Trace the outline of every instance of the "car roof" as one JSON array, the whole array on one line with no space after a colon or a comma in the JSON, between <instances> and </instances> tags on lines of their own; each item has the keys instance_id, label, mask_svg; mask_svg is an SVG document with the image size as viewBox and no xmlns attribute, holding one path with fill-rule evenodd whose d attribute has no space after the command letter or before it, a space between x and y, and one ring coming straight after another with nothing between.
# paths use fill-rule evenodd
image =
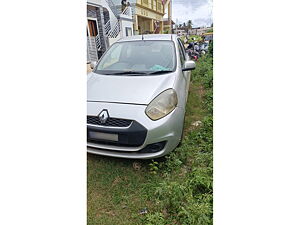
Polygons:
<instances>
[{"instance_id":1,"label":"car roof","mask_svg":"<svg viewBox=\"0 0 300 225\"><path fill-rule=\"evenodd\" d=\"M148 34L146 35L136 35L123 38L117 41L118 42L132 41L147 40L175 40L177 39L177 35L175 34Z\"/></svg>"}]
</instances>

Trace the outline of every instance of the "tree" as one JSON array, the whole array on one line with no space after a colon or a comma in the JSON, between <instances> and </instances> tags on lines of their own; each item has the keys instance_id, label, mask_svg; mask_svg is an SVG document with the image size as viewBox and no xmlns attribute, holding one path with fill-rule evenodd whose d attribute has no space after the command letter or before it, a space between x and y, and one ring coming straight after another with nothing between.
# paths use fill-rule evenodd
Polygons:
<instances>
[{"instance_id":1,"label":"tree","mask_svg":"<svg viewBox=\"0 0 300 225\"><path fill-rule=\"evenodd\" d=\"M192 28L192 21L190 20L188 20L187 24L187 28L186 29L187 33L191 33L189 32Z\"/></svg>"},{"instance_id":2,"label":"tree","mask_svg":"<svg viewBox=\"0 0 300 225\"><path fill-rule=\"evenodd\" d=\"M191 20L188 20L187 25L188 29L192 29L192 25L193 25Z\"/></svg>"},{"instance_id":3,"label":"tree","mask_svg":"<svg viewBox=\"0 0 300 225\"><path fill-rule=\"evenodd\" d=\"M185 22L183 23L183 27L182 27L185 31L186 33L187 31L187 26Z\"/></svg>"}]
</instances>

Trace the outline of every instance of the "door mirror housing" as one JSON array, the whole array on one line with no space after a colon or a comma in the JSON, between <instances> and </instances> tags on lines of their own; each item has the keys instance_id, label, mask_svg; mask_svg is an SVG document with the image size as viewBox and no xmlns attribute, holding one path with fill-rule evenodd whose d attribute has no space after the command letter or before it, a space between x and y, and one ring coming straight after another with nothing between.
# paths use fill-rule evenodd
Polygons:
<instances>
[{"instance_id":1,"label":"door mirror housing","mask_svg":"<svg viewBox=\"0 0 300 225\"><path fill-rule=\"evenodd\" d=\"M186 60L182 69L182 71L190 71L195 69L196 67L196 65L194 61L190 60L187 61Z\"/></svg>"},{"instance_id":2,"label":"door mirror housing","mask_svg":"<svg viewBox=\"0 0 300 225\"><path fill-rule=\"evenodd\" d=\"M93 69L96 67L97 63L96 61L92 61L90 64L90 68Z\"/></svg>"}]
</instances>

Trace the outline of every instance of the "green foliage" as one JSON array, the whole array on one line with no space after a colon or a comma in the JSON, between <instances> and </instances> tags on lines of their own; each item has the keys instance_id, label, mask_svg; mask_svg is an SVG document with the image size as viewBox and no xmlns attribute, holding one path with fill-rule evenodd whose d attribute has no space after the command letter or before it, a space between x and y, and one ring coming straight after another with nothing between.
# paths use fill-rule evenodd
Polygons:
<instances>
[{"instance_id":1,"label":"green foliage","mask_svg":"<svg viewBox=\"0 0 300 225\"><path fill-rule=\"evenodd\" d=\"M206 107L208 112L213 113L213 90L211 89L209 90L205 93L203 97L202 102Z\"/></svg>"},{"instance_id":2,"label":"green foliage","mask_svg":"<svg viewBox=\"0 0 300 225\"><path fill-rule=\"evenodd\" d=\"M196 35L190 35L188 39L188 43L193 42L201 42L202 40L202 38L200 36Z\"/></svg>"},{"instance_id":3,"label":"green foliage","mask_svg":"<svg viewBox=\"0 0 300 225\"><path fill-rule=\"evenodd\" d=\"M213 87L213 60L210 54L207 54L200 58L198 63L197 64L196 69L195 69L191 78L192 82L201 84L202 87L208 90Z\"/></svg>"},{"instance_id":4,"label":"green foliage","mask_svg":"<svg viewBox=\"0 0 300 225\"><path fill-rule=\"evenodd\" d=\"M165 225L167 224L164 218L162 213L159 213L157 212L153 214L148 214L146 217L146 221L148 221L144 224L149 225Z\"/></svg>"},{"instance_id":5,"label":"green foliage","mask_svg":"<svg viewBox=\"0 0 300 225\"><path fill-rule=\"evenodd\" d=\"M208 51L209 57L211 57L212 59L213 55L213 41L211 41L211 43L209 45Z\"/></svg>"},{"instance_id":6,"label":"green foliage","mask_svg":"<svg viewBox=\"0 0 300 225\"><path fill-rule=\"evenodd\" d=\"M189 35L188 38L187 43L195 42L196 41L197 42L201 42L202 40L202 38L200 36L196 35ZM185 38L185 36L182 36L180 38L183 42Z\"/></svg>"},{"instance_id":7,"label":"green foliage","mask_svg":"<svg viewBox=\"0 0 300 225\"><path fill-rule=\"evenodd\" d=\"M155 162L153 159L151 163L149 163L150 171L151 174L157 174L158 168L159 170L158 165L159 164L156 160Z\"/></svg>"}]
</instances>

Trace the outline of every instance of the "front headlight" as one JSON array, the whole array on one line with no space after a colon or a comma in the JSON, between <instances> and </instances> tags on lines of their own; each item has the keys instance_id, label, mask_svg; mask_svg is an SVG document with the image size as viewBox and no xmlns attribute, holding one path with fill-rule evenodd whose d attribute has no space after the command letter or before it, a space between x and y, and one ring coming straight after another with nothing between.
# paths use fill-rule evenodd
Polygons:
<instances>
[{"instance_id":1,"label":"front headlight","mask_svg":"<svg viewBox=\"0 0 300 225\"><path fill-rule=\"evenodd\" d=\"M168 89L160 94L150 102L150 103L147 107L145 112L148 117L152 120L158 120L164 117L170 113L176 108L178 101L176 92L172 89Z\"/></svg>"}]
</instances>

